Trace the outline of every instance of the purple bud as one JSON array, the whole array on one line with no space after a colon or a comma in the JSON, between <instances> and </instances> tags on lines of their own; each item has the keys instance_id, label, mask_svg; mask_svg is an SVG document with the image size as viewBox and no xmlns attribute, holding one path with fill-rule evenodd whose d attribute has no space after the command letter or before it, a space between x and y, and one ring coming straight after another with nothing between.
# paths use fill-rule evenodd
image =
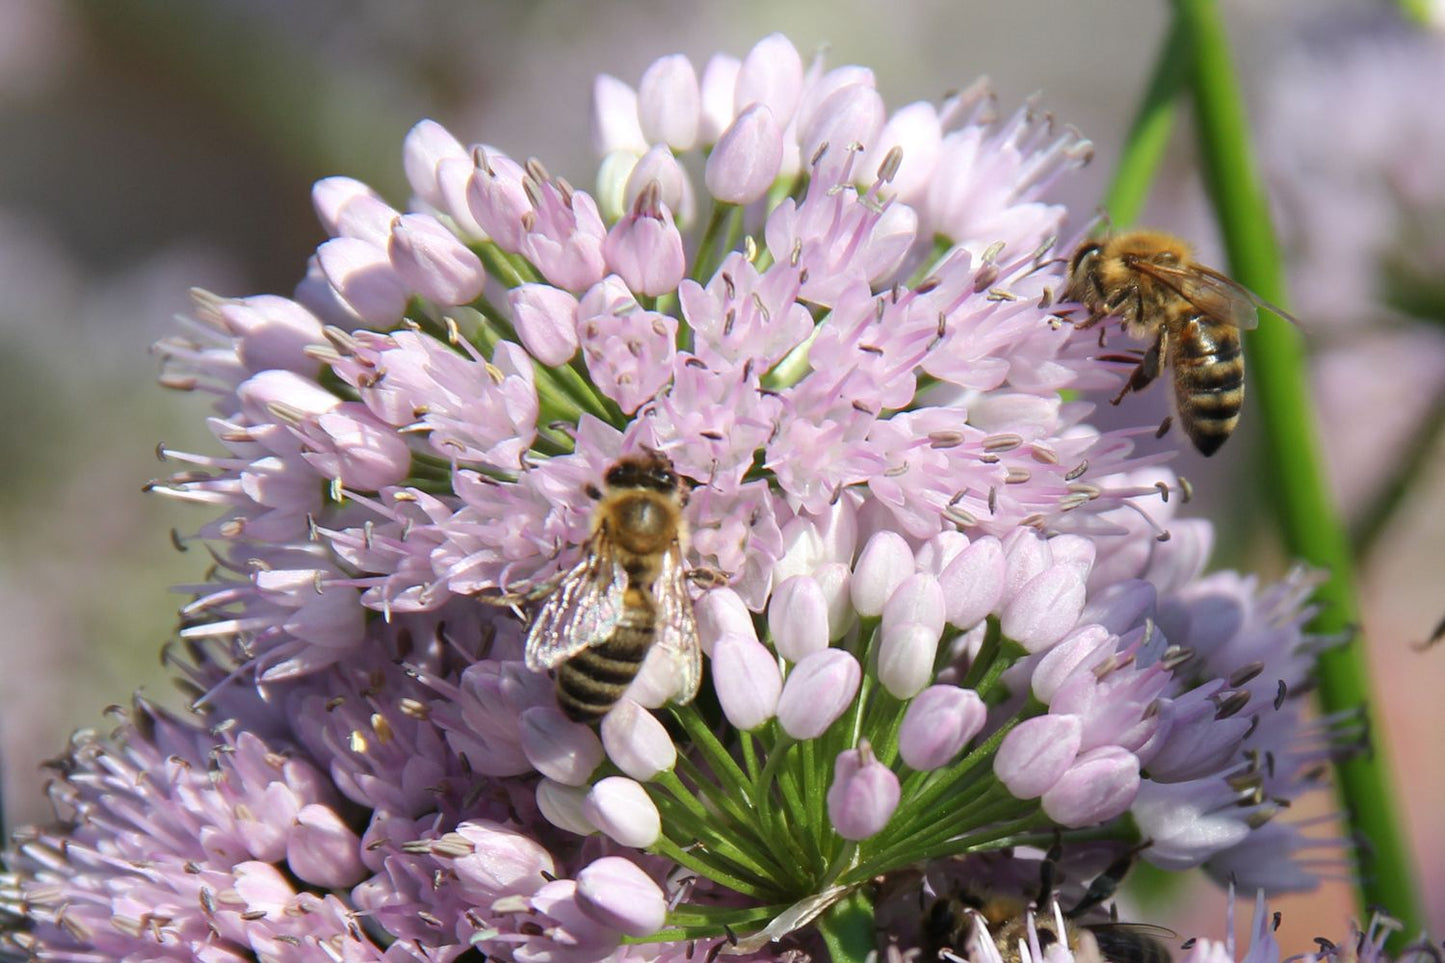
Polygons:
<instances>
[{"instance_id":1,"label":"purple bud","mask_svg":"<svg viewBox=\"0 0 1445 963\"><path fill-rule=\"evenodd\" d=\"M713 55L705 66L700 85L701 114L700 137L704 144L714 143L735 117L735 93L737 76L742 62L729 55L719 53Z\"/></svg>"},{"instance_id":2,"label":"purple bud","mask_svg":"<svg viewBox=\"0 0 1445 963\"><path fill-rule=\"evenodd\" d=\"M468 194L475 169L473 157L468 153L461 156L444 158L437 164L437 180L443 203L441 208L451 220L460 234L468 239L481 240L489 239L487 233L475 219Z\"/></svg>"},{"instance_id":3,"label":"purple bud","mask_svg":"<svg viewBox=\"0 0 1445 963\"><path fill-rule=\"evenodd\" d=\"M1043 811L1055 822L1070 828L1078 828L1101 823L1119 816L1129 808L1138 793L1141 781L1138 759L1130 752L1118 746L1104 746L1081 753L1067 771L1041 796Z\"/></svg>"},{"instance_id":4,"label":"purple bud","mask_svg":"<svg viewBox=\"0 0 1445 963\"><path fill-rule=\"evenodd\" d=\"M619 275L631 290L644 296L655 297L675 289L684 276L686 267L683 243L670 211L664 206L660 206L659 189L654 185L644 192L633 211L619 220L608 233L603 244L603 254L610 270Z\"/></svg>"},{"instance_id":5,"label":"purple bud","mask_svg":"<svg viewBox=\"0 0 1445 963\"><path fill-rule=\"evenodd\" d=\"M782 686L781 674L774 655L757 640L740 634L728 633L716 641L711 655L714 686L724 713L734 727L741 730L750 730L762 724L775 713Z\"/></svg>"},{"instance_id":6,"label":"purple bud","mask_svg":"<svg viewBox=\"0 0 1445 963\"><path fill-rule=\"evenodd\" d=\"M510 290L508 296L512 309L514 326L523 345L530 354L544 365L553 367L563 364L575 354L579 345L577 333L577 300L569 293L545 284L527 283Z\"/></svg>"},{"instance_id":7,"label":"purple bud","mask_svg":"<svg viewBox=\"0 0 1445 963\"><path fill-rule=\"evenodd\" d=\"M360 491L375 491L400 482L408 476L411 464L411 452L404 439L377 418L360 402L345 402L315 418L316 432L306 432L311 449L303 455L310 464L323 474L340 479L345 486Z\"/></svg>"},{"instance_id":8,"label":"purple bud","mask_svg":"<svg viewBox=\"0 0 1445 963\"><path fill-rule=\"evenodd\" d=\"M695 201L689 176L669 149L662 144L650 149L632 165L623 188L623 200L619 212L631 209L654 183L661 203L674 214L679 223L688 223L694 213Z\"/></svg>"},{"instance_id":9,"label":"purple bud","mask_svg":"<svg viewBox=\"0 0 1445 963\"><path fill-rule=\"evenodd\" d=\"M1094 540L1079 535L1061 534L1049 539L1048 544L1053 565L1065 564L1072 565L1083 579L1087 580L1096 556L1096 548Z\"/></svg>"},{"instance_id":10,"label":"purple bud","mask_svg":"<svg viewBox=\"0 0 1445 963\"><path fill-rule=\"evenodd\" d=\"M865 739L857 749L843 751L836 757L833 781L826 796L829 817L839 835L846 839L861 840L875 835L885 827L898 805L900 798L900 785L895 773L875 759Z\"/></svg>"},{"instance_id":11,"label":"purple bud","mask_svg":"<svg viewBox=\"0 0 1445 963\"><path fill-rule=\"evenodd\" d=\"M937 533L921 546L916 555L916 567L937 577L970 545L970 539L961 532L950 530Z\"/></svg>"},{"instance_id":12,"label":"purple bud","mask_svg":"<svg viewBox=\"0 0 1445 963\"><path fill-rule=\"evenodd\" d=\"M486 820L471 820L460 823L448 838L459 837L458 845L470 845L471 852L454 858L451 868L468 900L486 905L501 897L515 894L530 895L539 890L557 870L552 858L544 847L527 835Z\"/></svg>"},{"instance_id":13,"label":"purple bud","mask_svg":"<svg viewBox=\"0 0 1445 963\"><path fill-rule=\"evenodd\" d=\"M610 759L627 775L641 782L649 781L660 772L672 769L676 762L676 749L666 730L656 718L631 699L623 698L603 719L600 728L602 742Z\"/></svg>"},{"instance_id":14,"label":"purple bud","mask_svg":"<svg viewBox=\"0 0 1445 963\"><path fill-rule=\"evenodd\" d=\"M933 669L940 637L939 631L931 626L915 622L911 622L880 628L877 670L879 680L889 692L899 699L908 699L920 692L933 679Z\"/></svg>"},{"instance_id":15,"label":"purple bud","mask_svg":"<svg viewBox=\"0 0 1445 963\"><path fill-rule=\"evenodd\" d=\"M577 786L583 785L604 758L604 750L596 734L590 727L570 720L556 706L534 706L524 711L520 718L520 732L523 751L534 767L545 776L563 784Z\"/></svg>"},{"instance_id":16,"label":"purple bud","mask_svg":"<svg viewBox=\"0 0 1445 963\"><path fill-rule=\"evenodd\" d=\"M914 573L914 557L911 549L903 537L895 532L884 530L873 535L865 545L855 566L851 586L853 605L858 614L867 617L881 615L888 600L905 579Z\"/></svg>"},{"instance_id":17,"label":"purple bud","mask_svg":"<svg viewBox=\"0 0 1445 963\"><path fill-rule=\"evenodd\" d=\"M597 829L588 821L583 809L587 791L582 788L569 786L544 778L537 784L536 795L538 809L546 820L556 827L581 836L591 835Z\"/></svg>"},{"instance_id":18,"label":"purple bud","mask_svg":"<svg viewBox=\"0 0 1445 963\"><path fill-rule=\"evenodd\" d=\"M243 365L252 373L277 368L291 370L303 375L312 375L320 363L302 353L306 347L322 343L324 339L322 323L308 310L290 299L269 295L259 295L241 299L224 301L217 311L227 328L237 339L237 352Z\"/></svg>"},{"instance_id":19,"label":"purple bud","mask_svg":"<svg viewBox=\"0 0 1445 963\"><path fill-rule=\"evenodd\" d=\"M774 589L769 603L768 614L769 631L775 649L783 658L796 662L813 653L827 649L829 638L829 616L826 598L815 579L800 575L788 578Z\"/></svg>"},{"instance_id":20,"label":"purple bud","mask_svg":"<svg viewBox=\"0 0 1445 963\"><path fill-rule=\"evenodd\" d=\"M821 735L850 705L860 685L862 668L851 654L838 649L824 649L805 657L792 668L784 685L777 707L778 721L786 733L796 739L813 739Z\"/></svg>"},{"instance_id":21,"label":"purple bud","mask_svg":"<svg viewBox=\"0 0 1445 963\"><path fill-rule=\"evenodd\" d=\"M660 814L642 785L631 779L620 776L611 776L598 781L588 793L583 803L583 813L591 824L619 844L639 848L645 848L655 843L660 835Z\"/></svg>"},{"instance_id":22,"label":"purple bud","mask_svg":"<svg viewBox=\"0 0 1445 963\"><path fill-rule=\"evenodd\" d=\"M705 164L705 183L709 192L721 202L736 204L749 204L762 198L778 175L783 157L783 135L769 107L755 103L742 112L724 131Z\"/></svg>"},{"instance_id":23,"label":"purple bud","mask_svg":"<svg viewBox=\"0 0 1445 963\"><path fill-rule=\"evenodd\" d=\"M466 150L456 138L441 125L429 119L424 119L413 126L404 139L403 159L406 176L416 195L427 204L439 210L445 210L447 205L438 183L437 167L442 160L450 158L467 158Z\"/></svg>"},{"instance_id":24,"label":"purple bud","mask_svg":"<svg viewBox=\"0 0 1445 963\"><path fill-rule=\"evenodd\" d=\"M486 278L480 259L453 234L432 216L425 214L407 214L397 219L392 228L388 246L388 254L393 266L406 284L415 292L441 306L467 305L482 293Z\"/></svg>"},{"instance_id":25,"label":"purple bud","mask_svg":"<svg viewBox=\"0 0 1445 963\"><path fill-rule=\"evenodd\" d=\"M847 85L831 93L820 105L803 132L800 148L805 157L819 156L816 175L824 185L836 183L853 160L851 147L856 144L865 149L873 143L883 124L886 112L881 95L871 86L856 83ZM826 146L820 157L818 152Z\"/></svg>"},{"instance_id":26,"label":"purple bud","mask_svg":"<svg viewBox=\"0 0 1445 963\"><path fill-rule=\"evenodd\" d=\"M1005 553L1005 591L1008 597L1012 597L1022 590L1023 586L1047 569L1051 563L1051 555L1048 541L1037 532L1027 527L1020 527L1010 531L1001 544Z\"/></svg>"},{"instance_id":27,"label":"purple bud","mask_svg":"<svg viewBox=\"0 0 1445 963\"><path fill-rule=\"evenodd\" d=\"M735 110L740 113L754 103L766 104L781 126L786 126L792 119L802 92L804 76L802 60L793 44L780 33L774 33L760 40L745 57L739 69L734 92Z\"/></svg>"},{"instance_id":28,"label":"purple bud","mask_svg":"<svg viewBox=\"0 0 1445 963\"><path fill-rule=\"evenodd\" d=\"M468 178L466 194L467 209L486 235L507 252L520 252L525 231L522 221L533 210L523 185L525 171L515 161L503 154L479 149L477 162Z\"/></svg>"},{"instance_id":29,"label":"purple bud","mask_svg":"<svg viewBox=\"0 0 1445 963\"><path fill-rule=\"evenodd\" d=\"M593 146L597 156L604 156L615 151L625 150L639 155L647 149L649 143L644 136L639 122L637 93L626 83L611 75L600 74L594 82L592 104Z\"/></svg>"},{"instance_id":30,"label":"purple bud","mask_svg":"<svg viewBox=\"0 0 1445 963\"><path fill-rule=\"evenodd\" d=\"M341 301L363 321L371 325L384 326L396 323L403 315L407 300L406 286L392 265L385 249L369 242L350 237L339 237L324 243L317 250L317 261L327 282Z\"/></svg>"},{"instance_id":31,"label":"purple bud","mask_svg":"<svg viewBox=\"0 0 1445 963\"><path fill-rule=\"evenodd\" d=\"M726 634L735 634L756 641L757 637L751 614L746 605L734 590L726 586L707 592L694 605L701 647L705 654L712 656L716 642Z\"/></svg>"},{"instance_id":32,"label":"purple bud","mask_svg":"<svg viewBox=\"0 0 1445 963\"><path fill-rule=\"evenodd\" d=\"M350 177L334 176L320 179L312 186L312 200L318 219L330 236L357 236L343 231L341 224L344 212L353 201L361 198L386 207L385 202L367 185ZM381 233L372 235L374 240L384 236L384 228Z\"/></svg>"},{"instance_id":33,"label":"purple bud","mask_svg":"<svg viewBox=\"0 0 1445 963\"><path fill-rule=\"evenodd\" d=\"M812 577L820 589L827 604L827 620L830 641L840 639L855 623L857 614L852 606L851 593L852 572L848 565L840 562L831 562L823 565L814 570Z\"/></svg>"},{"instance_id":34,"label":"purple bud","mask_svg":"<svg viewBox=\"0 0 1445 963\"><path fill-rule=\"evenodd\" d=\"M568 196L556 182L546 182L537 188L538 197L527 229L521 240L520 252L530 260L550 283L570 291L582 291L602 280L607 270L602 248L607 232L594 199L584 191L574 189Z\"/></svg>"},{"instance_id":35,"label":"purple bud","mask_svg":"<svg viewBox=\"0 0 1445 963\"><path fill-rule=\"evenodd\" d=\"M583 912L600 923L634 937L645 937L660 930L666 919L667 899L658 884L633 862L622 857L608 856L597 860L582 869L577 876L577 903Z\"/></svg>"},{"instance_id":36,"label":"purple bud","mask_svg":"<svg viewBox=\"0 0 1445 963\"><path fill-rule=\"evenodd\" d=\"M523 945L511 955L522 963L571 963L607 959L621 943L621 931L601 924L583 911L577 892L577 883L569 879L557 879L547 883L531 897L531 916L543 915L536 926L544 938L532 946Z\"/></svg>"},{"instance_id":37,"label":"purple bud","mask_svg":"<svg viewBox=\"0 0 1445 963\"><path fill-rule=\"evenodd\" d=\"M1114 636L1100 625L1083 625L1071 633L1042 657L1034 669L1031 681L1031 688L1036 697L1045 704L1051 704L1060 688L1078 671L1085 670L1101 661L1113 650Z\"/></svg>"},{"instance_id":38,"label":"purple bud","mask_svg":"<svg viewBox=\"0 0 1445 963\"><path fill-rule=\"evenodd\" d=\"M950 762L982 728L986 717L986 708L975 691L950 685L934 685L925 689L913 698L905 712L898 736L900 755L904 763L917 770L929 772Z\"/></svg>"},{"instance_id":39,"label":"purple bud","mask_svg":"<svg viewBox=\"0 0 1445 963\"><path fill-rule=\"evenodd\" d=\"M1062 639L1076 625L1086 597L1085 584L1075 568L1067 564L1052 567L1030 581L1006 605L1000 619L1003 635L1021 644L1030 652L1040 652Z\"/></svg>"},{"instance_id":40,"label":"purple bud","mask_svg":"<svg viewBox=\"0 0 1445 963\"><path fill-rule=\"evenodd\" d=\"M287 838L286 857L289 868L302 881L322 888L341 888L353 886L368 874L359 857L361 840L329 806L310 804L301 808L294 818L294 827Z\"/></svg>"},{"instance_id":41,"label":"purple bud","mask_svg":"<svg viewBox=\"0 0 1445 963\"><path fill-rule=\"evenodd\" d=\"M879 167L893 148L898 147L902 152L902 162L890 186L904 203L912 203L915 196L928 186L937 165L941 146L942 128L936 108L929 102L915 102L896 111L888 120L856 171L860 182L867 182L876 176Z\"/></svg>"},{"instance_id":42,"label":"purple bud","mask_svg":"<svg viewBox=\"0 0 1445 963\"><path fill-rule=\"evenodd\" d=\"M907 576L890 595L883 608L881 626L885 632L894 627L914 623L925 625L934 631L935 635L941 632L945 623L945 596L936 578L925 572L917 572Z\"/></svg>"},{"instance_id":43,"label":"purple bud","mask_svg":"<svg viewBox=\"0 0 1445 963\"><path fill-rule=\"evenodd\" d=\"M1004 737L994 760L994 772L1012 795L1020 799L1032 799L1040 796L1062 777L1077 756L1082 737L1082 719L1068 715L1043 715L1024 720Z\"/></svg>"},{"instance_id":44,"label":"purple bud","mask_svg":"<svg viewBox=\"0 0 1445 963\"><path fill-rule=\"evenodd\" d=\"M678 151L690 150L696 143L700 119L701 99L697 73L688 58L681 54L663 57L653 63L643 74L637 92L637 114L644 140L651 144L664 143Z\"/></svg>"},{"instance_id":45,"label":"purple bud","mask_svg":"<svg viewBox=\"0 0 1445 963\"><path fill-rule=\"evenodd\" d=\"M939 577L945 600L945 615L948 623L964 629L970 628L996 609L1003 596L1004 587L1005 561L1003 547L999 540L990 536L974 541L950 562Z\"/></svg>"}]
</instances>

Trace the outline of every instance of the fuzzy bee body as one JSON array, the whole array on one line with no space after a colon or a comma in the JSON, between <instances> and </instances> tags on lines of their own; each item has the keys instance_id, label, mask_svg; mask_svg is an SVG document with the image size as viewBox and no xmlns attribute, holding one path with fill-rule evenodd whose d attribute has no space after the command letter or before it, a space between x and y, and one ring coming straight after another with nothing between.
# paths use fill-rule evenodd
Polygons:
<instances>
[{"instance_id":1,"label":"fuzzy bee body","mask_svg":"<svg viewBox=\"0 0 1445 963\"><path fill-rule=\"evenodd\" d=\"M920 959L926 963L951 959L967 960L976 939L974 935L975 919L983 924L1004 963L1023 963L1025 955L1021 949L1029 940L1027 916L1029 904L1015 896L964 894L937 899L929 908L923 922L923 953ZM1044 951L1062 940L1076 954L1084 941L1093 940L1103 958L1111 963L1171 963L1171 952L1158 935L1169 931L1145 925L1109 922L1087 924L1075 922L1062 913L1038 915L1033 923L1040 949Z\"/></svg>"},{"instance_id":2,"label":"fuzzy bee body","mask_svg":"<svg viewBox=\"0 0 1445 963\"><path fill-rule=\"evenodd\" d=\"M1076 326L1086 329L1108 318L1118 318L1128 336L1149 344L1114 404L1131 391L1142 390L1167 368L1173 373L1175 405L1182 427L1201 454L1209 455L1219 449L1237 427L1245 392L1241 331L1257 326L1257 307L1265 307L1288 320L1294 319L1227 277L1195 260L1187 242L1162 232L1138 230L1082 244L1071 258L1068 282L1060 297L1083 304L1090 315Z\"/></svg>"},{"instance_id":3,"label":"fuzzy bee body","mask_svg":"<svg viewBox=\"0 0 1445 963\"><path fill-rule=\"evenodd\" d=\"M624 695L654 647L663 648L673 660L678 677L677 701L685 703L697 692L700 676L700 647L683 557L686 545L685 492L669 461L659 453L649 453L621 458L605 472L603 490L588 490L597 501L582 559L553 583L534 595L544 599L529 627L525 647L526 665L535 671L555 670L558 704L573 721L599 722Z\"/></svg>"}]
</instances>

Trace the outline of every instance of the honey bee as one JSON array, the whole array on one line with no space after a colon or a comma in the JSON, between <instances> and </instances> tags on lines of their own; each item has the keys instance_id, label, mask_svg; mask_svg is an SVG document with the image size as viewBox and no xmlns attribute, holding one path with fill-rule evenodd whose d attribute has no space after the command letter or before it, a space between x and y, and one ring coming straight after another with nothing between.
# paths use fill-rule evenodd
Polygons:
<instances>
[{"instance_id":1,"label":"honey bee","mask_svg":"<svg viewBox=\"0 0 1445 963\"><path fill-rule=\"evenodd\" d=\"M1160 231L1138 230L1116 234L1101 241L1085 241L1074 253L1061 299L1084 304L1090 315L1075 326L1085 330L1108 318L1118 318L1128 336L1151 344L1140 357L1114 358L1138 363L1114 404L1118 404L1127 393L1144 389L1167 367L1173 371L1175 405L1181 425L1197 449L1206 456L1215 452L1228 438L1238 423L1245 392L1241 331L1257 327L1257 309L1263 307L1293 323L1295 319L1221 273L1194 260L1192 249L1185 241Z\"/></svg>"},{"instance_id":2,"label":"honey bee","mask_svg":"<svg viewBox=\"0 0 1445 963\"><path fill-rule=\"evenodd\" d=\"M956 959L971 960L970 953L977 954L975 928L980 923L986 928L1004 963L1024 963L1029 938L1027 920L1030 905L1019 897L994 894L986 896L963 895L941 898L933 903L923 921L923 962ZM1076 955L1090 940L1096 945L1100 956L1112 963L1171 963L1171 952L1160 936L1174 936L1170 931L1149 925L1112 922L1085 924L1075 922L1055 906L1051 920L1048 915L1036 917L1034 923L1040 949L1045 951L1062 938Z\"/></svg>"},{"instance_id":3,"label":"honey bee","mask_svg":"<svg viewBox=\"0 0 1445 963\"><path fill-rule=\"evenodd\" d=\"M552 583L525 597L544 599L529 625L525 645L525 664L534 671L555 670L558 703L570 719L591 724L601 720L622 697L653 647L666 651L679 673L675 701L687 704L697 692L701 669L701 652L688 581L722 578L709 570L687 571L683 559L688 538L683 513L687 494L669 459L657 452L622 457L605 471L602 490L589 485L586 493L597 501L581 560Z\"/></svg>"}]
</instances>

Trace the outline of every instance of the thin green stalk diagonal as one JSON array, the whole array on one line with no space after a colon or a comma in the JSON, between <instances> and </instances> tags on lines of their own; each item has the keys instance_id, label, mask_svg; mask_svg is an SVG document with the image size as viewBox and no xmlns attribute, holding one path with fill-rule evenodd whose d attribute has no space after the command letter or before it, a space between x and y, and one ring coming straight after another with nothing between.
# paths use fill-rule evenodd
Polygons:
<instances>
[{"instance_id":1,"label":"thin green stalk diagonal","mask_svg":"<svg viewBox=\"0 0 1445 963\"><path fill-rule=\"evenodd\" d=\"M1289 553L1329 573L1329 580L1316 595L1323 608L1311 628L1325 634L1344 632L1358 624L1349 539L1328 495L1312 423L1303 354L1298 333L1278 319L1269 318L1249 338L1248 348L1258 402L1250 408L1265 425L1268 489L1275 495ZM1265 193L1253 163L1242 97L1232 68L1222 18L1213 0L1176 0L1179 15L1191 37L1193 84L1200 145L1207 181L1235 279L1265 298L1280 302L1284 287L1280 252L1273 233ZM1399 936L1418 933L1424 921L1418 905L1410 857L1405 850L1383 750L1377 745L1373 754L1350 759L1338 766L1338 788L1353 831L1367 842L1357 883L1363 919L1373 907L1381 907L1405 924ZM1321 707L1328 713L1366 706L1370 690L1363 651L1358 640L1325 653L1319 665Z\"/></svg>"},{"instance_id":2,"label":"thin green stalk diagonal","mask_svg":"<svg viewBox=\"0 0 1445 963\"><path fill-rule=\"evenodd\" d=\"M1134 223L1140 214L1172 133L1179 99L1189 80L1189 35L1180 17L1175 16L1154 66L1144 97L1131 123L1124 147L1104 202L1104 208L1115 227L1125 227Z\"/></svg>"}]
</instances>

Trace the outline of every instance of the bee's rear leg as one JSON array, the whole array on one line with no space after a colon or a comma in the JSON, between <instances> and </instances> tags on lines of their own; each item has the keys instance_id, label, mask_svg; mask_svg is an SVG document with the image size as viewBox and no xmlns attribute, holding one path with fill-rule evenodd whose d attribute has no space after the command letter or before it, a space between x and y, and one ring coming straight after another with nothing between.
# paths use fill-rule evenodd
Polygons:
<instances>
[{"instance_id":1,"label":"bee's rear leg","mask_svg":"<svg viewBox=\"0 0 1445 963\"><path fill-rule=\"evenodd\" d=\"M1116 397L1110 402L1117 406L1128 393L1141 391L1156 379L1162 371L1164 359L1167 353L1167 338L1162 328L1159 337L1140 359L1129 379Z\"/></svg>"},{"instance_id":2,"label":"bee's rear leg","mask_svg":"<svg viewBox=\"0 0 1445 963\"><path fill-rule=\"evenodd\" d=\"M726 586L730 581L731 576L716 568L706 566L690 567L686 573L687 579L705 591Z\"/></svg>"}]
</instances>

